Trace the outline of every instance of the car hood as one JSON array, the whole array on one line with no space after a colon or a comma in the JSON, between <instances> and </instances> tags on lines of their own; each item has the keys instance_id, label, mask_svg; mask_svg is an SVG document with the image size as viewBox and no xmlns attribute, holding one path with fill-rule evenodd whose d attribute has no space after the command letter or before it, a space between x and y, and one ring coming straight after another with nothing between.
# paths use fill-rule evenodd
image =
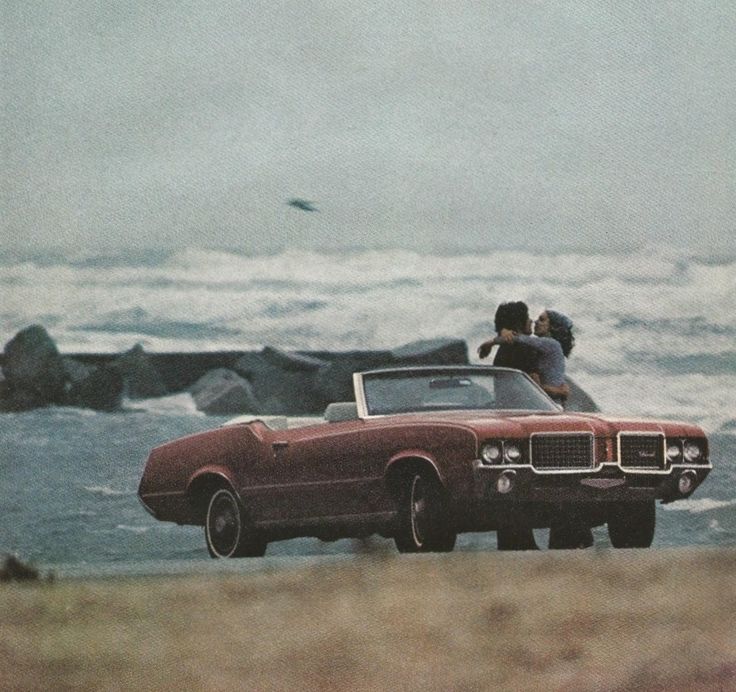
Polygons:
<instances>
[{"instance_id":1,"label":"car hood","mask_svg":"<svg viewBox=\"0 0 736 692\"><path fill-rule=\"evenodd\" d=\"M492 414L486 411L452 411L447 412L406 416L407 420L426 423L459 425L473 430L480 439L496 436L513 437L525 437L532 433L570 433L574 432L591 433L595 436L600 437L615 435L620 431L641 433L668 434L675 431L679 434L694 436L703 435L703 431L698 426L681 422L643 419L622 418L583 413L507 411L494 411Z\"/></svg>"}]
</instances>

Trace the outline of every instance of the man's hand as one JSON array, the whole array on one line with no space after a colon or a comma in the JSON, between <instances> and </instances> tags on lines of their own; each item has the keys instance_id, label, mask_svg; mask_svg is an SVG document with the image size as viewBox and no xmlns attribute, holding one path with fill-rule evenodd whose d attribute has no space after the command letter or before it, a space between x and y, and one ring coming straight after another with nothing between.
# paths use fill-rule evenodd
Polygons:
<instances>
[{"instance_id":1,"label":"man's hand","mask_svg":"<svg viewBox=\"0 0 736 692\"><path fill-rule=\"evenodd\" d=\"M504 343L509 344L513 343L513 339L516 334L517 333L509 329L503 328L500 332L499 336L501 341Z\"/></svg>"},{"instance_id":2,"label":"man's hand","mask_svg":"<svg viewBox=\"0 0 736 692\"><path fill-rule=\"evenodd\" d=\"M544 385L543 388L548 395L552 396L557 396L566 399L570 393L570 389L567 383L562 383L564 384L556 386L554 385Z\"/></svg>"},{"instance_id":3,"label":"man's hand","mask_svg":"<svg viewBox=\"0 0 736 692\"><path fill-rule=\"evenodd\" d=\"M478 356L482 359L486 358L489 354L491 350L494 345L493 339L481 343L477 350Z\"/></svg>"}]
</instances>

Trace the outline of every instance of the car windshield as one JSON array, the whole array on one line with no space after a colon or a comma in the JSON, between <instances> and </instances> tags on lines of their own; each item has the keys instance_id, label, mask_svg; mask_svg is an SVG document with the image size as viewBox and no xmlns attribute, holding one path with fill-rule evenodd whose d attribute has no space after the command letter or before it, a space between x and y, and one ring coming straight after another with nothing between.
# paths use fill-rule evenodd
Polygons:
<instances>
[{"instance_id":1,"label":"car windshield","mask_svg":"<svg viewBox=\"0 0 736 692\"><path fill-rule=\"evenodd\" d=\"M404 370L364 373L362 379L367 415L376 415L443 410L518 410L557 411L557 407L531 380L521 373L510 370Z\"/></svg>"}]
</instances>

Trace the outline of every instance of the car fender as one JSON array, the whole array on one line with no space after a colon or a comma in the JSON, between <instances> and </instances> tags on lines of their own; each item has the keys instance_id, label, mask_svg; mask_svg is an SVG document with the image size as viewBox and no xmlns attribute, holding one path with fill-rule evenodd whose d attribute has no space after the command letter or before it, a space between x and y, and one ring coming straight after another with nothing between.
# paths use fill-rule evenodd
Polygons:
<instances>
[{"instance_id":1,"label":"car fender","mask_svg":"<svg viewBox=\"0 0 736 692\"><path fill-rule=\"evenodd\" d=\"M408 461L418 461L429 464L433 469L443 486L446 486L446 480L435 458L425 450L417 449L407 449L400 452L391 457L386 465L384 472L384 477L389 477L396 465Z\"/></svg>"},{"instance_id":2,"label":"car fender","mask_svg":"<svg viewBox=\"0 0 736 692\"><path fill-rule=\"evenodd\" d=\"M209 465L198 469L196 473L192 475L187 484L186 489L186 494L191 495L195 492L198 485L210 481L208 479L219 480L226 484L235 492L239 495L235 483L229 470L225 467L218 465Z\"/></svg>"}]
</instances>

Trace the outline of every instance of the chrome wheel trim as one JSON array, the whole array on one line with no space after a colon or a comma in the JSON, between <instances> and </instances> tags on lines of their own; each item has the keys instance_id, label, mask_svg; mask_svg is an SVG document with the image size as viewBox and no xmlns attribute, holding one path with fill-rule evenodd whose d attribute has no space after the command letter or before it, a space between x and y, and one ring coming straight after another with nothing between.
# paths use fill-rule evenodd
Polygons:
<instances>
[{"instance_id":1,"label":"chrome wheel trim","mask_svg":"<svg viewBox=\"0 0 736 692\"><path fill-rule=\"evenodd\" d=\"M425 544L427 532L427 501L425 484L420 474L413 477L410 498L411 525L412 537L416 546L420 548Z\"/></svg>"},{"instance_id":2,"label":"chrome wheel trim","mask_svg":"<svg viewBox=\"0 0 736 692\"><path fill-rule=\"evenodd\" d=\"M206 522L207 538L210 549L215 556L224 558L231 557L235 552L239 544L242 531L242 524L239 506L235 497L229 490L221 489L212 496L208 508Z\"/></svg>"}]
</instances>

